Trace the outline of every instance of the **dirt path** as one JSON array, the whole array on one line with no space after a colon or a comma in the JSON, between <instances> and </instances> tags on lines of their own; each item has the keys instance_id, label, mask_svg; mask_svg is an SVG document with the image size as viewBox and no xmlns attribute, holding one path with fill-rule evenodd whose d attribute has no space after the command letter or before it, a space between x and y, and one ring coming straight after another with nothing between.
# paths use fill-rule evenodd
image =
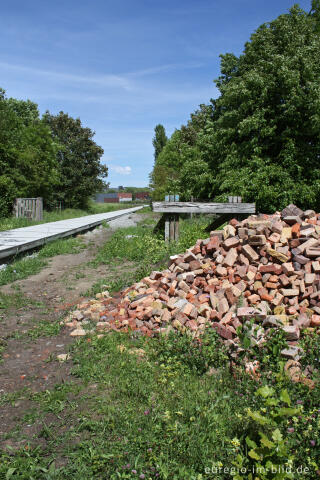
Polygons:
<instances>
[{"instance_id":1,"label":"dirt path","mask_svg":"<svg viewBox=\"0 0 320 480\"><path fill-rule=\"evenodd\" d=\"M86 248L77 254L60 255L49 260L49 265L39 273L26 279L17 281L1 288L0 292L9 295L21 295L25 300L25 306L18 308L10 308L0 317L0 339L5 346L3 353L3 361L0 365L0 401L2 395L6 395L25 388L32 392L37 392L52 388L55 384L70 381L71 362L57 363L56 359L58 354L67 352L69 346L74 340L66 329L61 327L59 322L65 316L67 311L83 299L85 293L99 280L114 276L115 272L106 265L102 265L97 268L93 268L87 263L94 259L97 249L107 241L115 229L123 227L136 225L143 217L138 214L132 214L126 217L122 217L109 223L111 228L100 227L83 235ZM15 423L15 418L20 415L28 407L28 402L19 406L7 404L1 409L0 418L0 436L11 430ZM0 446L7 446L7 442L0 442Z\"/></svg>"}]
</instances>

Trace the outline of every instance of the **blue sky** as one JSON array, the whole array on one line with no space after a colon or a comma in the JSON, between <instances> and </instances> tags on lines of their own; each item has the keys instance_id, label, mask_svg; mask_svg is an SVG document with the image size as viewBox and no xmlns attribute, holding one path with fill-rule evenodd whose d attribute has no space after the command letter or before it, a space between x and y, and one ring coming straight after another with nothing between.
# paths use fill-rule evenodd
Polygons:
<instances>
[{"instance_id":1,"label":"blue sky","mask_svg":"<svg viewBox=\"0 0 320 480\"><path fill-rule=\"evenodd\" d=\"M53 114L62 110L75 117L80 117L84 125L96 131L95 141L104 148L103 162L109 166L108 180L112 186L146 186L153 163L152 137L155 124L162 123L169 135L187 121L189 116L200 104L219 96L212 80L219 75L219 53L231 52L239 54L253 31L261 24L272 20L289 9L295 3L290 0L162 0L57 0L53 2L36 0L0 2L0 86L6 90L8 96L36 101L42 114L47 108ZM298 2L303 9L310 10L310 0Z\"/></svg>"}]
</instances>

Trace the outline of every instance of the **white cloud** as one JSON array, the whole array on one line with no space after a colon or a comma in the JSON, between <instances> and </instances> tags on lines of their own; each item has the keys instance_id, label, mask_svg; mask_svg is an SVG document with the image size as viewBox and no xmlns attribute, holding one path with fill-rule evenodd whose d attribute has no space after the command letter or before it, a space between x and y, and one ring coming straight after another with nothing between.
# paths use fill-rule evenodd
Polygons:
<instances>
[{"instance_id":1,"label":"white cloud","mask_svg":"<svg viewBox=\"0 0 320 480\"><path fill-rule=\"evenodd\" d=\"M130 175L132 172L132 170L130 166L127 166L123 167L119 165L118 165L111 164L107 166L111 169L110 170L121 175Z\"/></svg>"}]
</instances>

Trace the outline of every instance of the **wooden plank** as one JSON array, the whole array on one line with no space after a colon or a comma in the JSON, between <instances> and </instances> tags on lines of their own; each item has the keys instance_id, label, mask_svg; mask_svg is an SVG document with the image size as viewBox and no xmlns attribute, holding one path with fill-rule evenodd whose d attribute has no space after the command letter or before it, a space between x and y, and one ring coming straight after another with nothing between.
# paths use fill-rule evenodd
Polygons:
<instances>
[{"instance_id":1,"label":"wooden plank","mask_svg":"<svg viewBox=\"0 0 320 480\"><path fill-rule=\"evenodd\" d=\"M105 213L92 215L81 217L25 227L6 231L0 231L0 259L5 258L42 245L51 241L78 233L89 229L99 225L104 221L108 222L122 216L142 209L144 205L142 206Z\"/></svg>"},{"instance_id":2,"label":"wooden plank","mask_svg":"<svg viewBox=\"0 0 320 480\"><path fill-rule=\"evenodd\" d=\"M179 215L176 214L175 217L175 229L174 240L177 241L179 240Z\"/></svg>"},{"instance_id":3,"label":"wooden plank","mask_svg":"<svg viewBox=\"0 0 320 480\"><path fill-rule=\"evenodd\" d=\"M227 213L234 214L244 214L255 213L255 203L205 203L183 202L152 202L153 212L164 213L196 213L200 214L204 213L219 214Z\"/></svg>"},{"instance_id":4,"label":"wooden plank","mask_svg":"<svg viewBox=\"0 0 320 480\"><path fill-rule=\"evenodd\" d=\"M165 241L169 241L170 235L170 223L169 216L167 215L165 215Z\"/></svg>"},{"instance_id":5,"label":"wooden plank","mask_svg":"<svg viewBox=\"0 0 320 480\"><path fill-rule=\"evenodd\" d=\"M173 216L172 215L170 219L169 234L169 239L170 241L174 241L175 237L175 220Z\"/></svg>"}]
</instances>

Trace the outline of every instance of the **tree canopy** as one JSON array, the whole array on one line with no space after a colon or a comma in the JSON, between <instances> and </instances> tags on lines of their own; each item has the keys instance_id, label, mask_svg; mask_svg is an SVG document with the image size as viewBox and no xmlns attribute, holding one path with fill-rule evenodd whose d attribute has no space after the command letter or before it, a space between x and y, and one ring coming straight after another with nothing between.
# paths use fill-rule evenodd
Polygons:
<instances>
[{"instance_id":1,"label":"tree canopy","mask_svg":"<svg viewBox=\"0 0 320 480\"><path fill-rule=\"evenodd\" d=\"M172 135L156 162L154 174L158 166L165 164L167 169L165 190L169 190L169 177L175 178L176 186L182 196L189 197L191 190L197 196L223 200L229 195L241 195L245 201L255 201L259 210L268 211L280 208L291 202L310 208L320 206L320 169L319 165L320 143L320 37L315 28L314 17L295 6L288 12L270 23L260 26L245 45L243 53L238 57L231 53L221 55L221 76L215 81L221 96L194 115L190 122ZM202 120L198 128L192 131L196 118ZM188 132L187 138L183 133L186 128ZM157 196L157 185L154 192Z\"/></svg>"},{"instance_id":2,"label":"tree canopy","mask_svg":"<svg viewBox=\"0 0 320 480\"><path fill-rule=\"evenodd\" d=\"M5 91L0 88L0 216L5 216L11 214L14 197L43 197L46 208L50 207L57 201L63 201L65 206L84 207L91 195L102 188L104 184L103 179L107 174L107 168L99 162L104 150L93 141L94 132L82 126L80 119L75 119L62 112L55 117L48 112L40 119L38 105L29 100L20 100L12 98L6 98Z\"/></svg>"},{"instance_id":3,"label":"tree canopy","mask_svg":"<svg viewBox=\"0 0 320 480\"><path fill-rule=\"evenodd\" d=\"M103 154L103 149L93 141L94 133L90 128L83 127L80 118L74 119L67 114L61 111L58 115L52 115L47 111L43 118L44 123L50 128L53 140L58 146L56 158L60 174L59 183L56 190L56 199L63 202L65 206L76 208L83 208L87 206L87 202L90 196L98 191L102 190L104 186L103 178L107 176L108 171L107 167L101 164L100 160Z\"/></svg>"},{"instance_id":4,"label":"tree canopy","mask_svg":"<svg viewBox=\"0 0 320 480\"><path fill-rule=\"evenodd\" d=\"M34 197L41 196L45 198L51 197L59 177L56 161L56 147L52 140L49 128L39 119L37 106L29 101L25 102L20 100L6 99L3 91L0 100L0 215L6 215L11 212L13 202L15 197Z\"/></svg>"},{"instance_id":5,"label":"tree canopy","mask_svg":"<svg viewBox=\"0 0 320 480\"><path fill-rule=\"evenodd\" d=\"M154 151L154 155L155 161L156 161L161 151L162 151L168 140L166 134L165 129L162 124L158 124L154 129L155 133L153 140Z\"/></svg>"}]
</instances>

